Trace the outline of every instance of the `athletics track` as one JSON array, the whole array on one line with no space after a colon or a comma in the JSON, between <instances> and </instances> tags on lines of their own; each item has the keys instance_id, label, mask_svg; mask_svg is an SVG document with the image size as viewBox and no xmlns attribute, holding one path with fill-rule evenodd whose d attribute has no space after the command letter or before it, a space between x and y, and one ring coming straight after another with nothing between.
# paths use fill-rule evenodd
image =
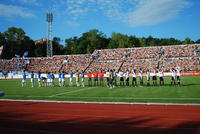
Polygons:
<instances>
[{"instance_id":1,"label":"athletics track","mask_svg":"<svg viewBox=\"0 0 200 134\"><path fill-rule=\"evenodd\" d=\"M200 134L200 106L190 105L160 105L151 104L153 105L131 104L117 104L83 103L56 102L24 101L12 101L0 100L0 134L152 134Z\"/></svg>"}]
</instances>

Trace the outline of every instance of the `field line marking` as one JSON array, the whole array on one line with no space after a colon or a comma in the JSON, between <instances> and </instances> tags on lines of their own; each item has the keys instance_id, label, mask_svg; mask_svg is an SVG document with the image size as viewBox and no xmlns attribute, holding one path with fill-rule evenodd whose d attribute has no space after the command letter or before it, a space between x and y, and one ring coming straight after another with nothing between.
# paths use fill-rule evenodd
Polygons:
<instances>
[{"instance_id":1,"label":"field line marking","mask_svg":"<svg viewBox=\"0 0 200 134\"><path fill-rule=\"evenodd\" d=\"M71 99L69 98L74 99L108 99L112 100L115 99L130 100L200 100L200 98L143 98L127 97L73 97L59 96L59 95L71 93L83 91L85 90L83 89L81 89L77 90L68 92L65 92L58 94L50 96L32 96L16 95L7 95L9 98L9 96L12 97L19 97L38 98L44 97L45 98L64 98L62 99L66 98L67 100L67 98ZM90 90L88 89L84 89L86 90Z\"/></svg>"},{"instance_id":2,"label":"field line marking","mask_svg":"<svg viewBox=\"0 0 200 134\"><path fill-rule=\"evenodd\" d=\"M132 105L155 105L170 106L170 105L173 106L200 106L200 104L196 103L154 103L146 102L148 103L132 102L96 102L92 101L94 102L84 101L63 101L47 100L25 100L9 99L0 99L0 101L4 101L19 102L34 102L49 103L65 103L80 104L114 104L119 105L117 104Z\"/></svg>"},{"instance_id":3,"label":"field line marking","mask_svg":"<svg viewBox=\"0 0 200 134\"><path fill-rule=\"evenodd\" d=\"M82 88L78 90L71 91L60 93L53 95L49 96L52 97L61 95L66 94L74 93L87 90L96 88L98 87L92 87L90 88Z\"/></svg>"}]
</instances>

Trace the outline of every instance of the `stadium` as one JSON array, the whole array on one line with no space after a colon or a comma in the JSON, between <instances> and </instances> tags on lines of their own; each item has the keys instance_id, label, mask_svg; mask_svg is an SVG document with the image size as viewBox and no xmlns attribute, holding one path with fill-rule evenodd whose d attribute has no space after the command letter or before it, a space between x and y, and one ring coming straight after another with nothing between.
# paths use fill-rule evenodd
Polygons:
<instances>
[{"instance_id":1,"label":"stadium","mask_svg":"<svg viewBox=\"0 0 200 134\"><path fill-rule=\"evenodd\" d=\"M24 115L23 120L19 121L16 112L14 120L10 119L14 113L9 115L5 113L0 113L5 127L7 123L21 123L14 128L0 127L5 133L10 132L49 133L53 131L54 133L65 132L80 133L80 131L75 129L77 124L81 125L84 129L84 133L96 132L103 127L111 127L111 133L121 133L123 128L126 134L131 132L142 133L148 132L153 133L189 133L193 131L198 134L198 125L193 121L191 127L186 123L185 125L170 127L169 122L174 121L178 124L184 123L183 119L192 120L199 118L199 106L200 98L199 94L200 56L198 51L200 48L200 44L190 44L186 45L180 45L156 47L132 48L109 49L95 50L92 54L70 55L55 55L52 57L35 57L13 58L10 60L0 60L1 72L7 71L7 76L2 74L0 84L5 94L1 99L1 105L6 109L10 108L3 103L6 102L13 107L17 105L28 113L37 112L38 107L48 107L43 110L48 113L43 116L39 114L32 118L39 118L39 120L46 120L51 121L66 113L70 115L61 117L72 120L77 119L77 121L69 121L69 123L56 122L51 129L47 129L43 130L42 126L49 126L49 123L38 124L37 122L30 123L31 126L25 125L29 129L20 128L28 120L33 120L29 117ZM41 72L41 76L47 77L48 72L54 73L55 77L55 81L53 85L42 86L38 82L38 72ZM171 68L181 68L181 86L175 85L170 85L171 79ZM88 84L87 74L91 72L104 72L103 85L98 80L96 87L94 84L95 81L92 74L92 86ZM152 70L159 69L163 70L164 81L164 85L159 85L159 79L157 85L153 85ZM116 70L116 82L111 89L106 79L110 77L106 74L108 70ZM129 85L120 85L119 73L124 72L124 79L126 79L126 69L130 70L130 76ZM59 82L59 72L65 72L66 78L65 85L61 86ZM20 69L23 69L27 76L27 85L24 87L20 86L23 74ZM139 69L143 70L144 84L139 86ZM136 69L136 76L138 85L132 86L133 75L131 70ZM79 80L72 78L73 85L70 85L70 72L75 72L72 77L76 77L78 71L80 76ZM147 85L147 78L146 70L150 70L150 86ZM50 105L54 105L57 114L51 113ZM31 72L34 72L34 82L31 88ZM156 120L166 124L154 127ZM182 112L178 119L173 119L176 113ZM193 117L187 116L188 110L195 114ZM40 130L33 130L32 124L38 126ZM81 76L82 71L86 75L83 83ZM63 124L71 126L66 131L62 125ZM91 107L96 114L89 115ZM87 120L77 118L77 116L84 117L88 118ZM48 115L54 115L50 119L46 119ZM119 112L110 112L114 109L121 111ZM128 118L131 116L138 117L135 119ZM60 110L64 107L67 107L66 110ZM82 81L77 86L77 81ZM86 129L91 127L95 130ZM81 108L84 103L85 108ZM25 105L30 105L28 109ZM14 109L18 112L18 107ZM3 116L8 117L8 121ZM122 121L118 116L122 116ZM19 69L19 63L22 68ZM174 116L169 115L169 110L172 115ZM151 115L144 116L147 113ZM100 120L97 118L106 118ZM111 120L117 123L111 123ZM64 112L58 113L59 110ZM102 130L103 133L108 131ZM123 120L127 117L128 120ZM75 113L68 113L74 111ZM79 111L84 113L77 113ZM136 124L134 126L133 120ZM149 125L143 126L147 123ZM58 126L59 130L56 129ZM158 117L163 116L163 118ZM93 118L95 118L93 123Z\"/></svg>"},{"instance_id":2,"label":"stadium","mask_svg":"<svg viewBox=\"0 0 200 134\"><path fill-rule=\"evenodd\" d=\"M96 0L17 0L2 0L0 4L0 115L0 134L200 134L200 35L200 21L199 16L200 8L200 1L190 0Z\"/></svg>"}]
</instances>

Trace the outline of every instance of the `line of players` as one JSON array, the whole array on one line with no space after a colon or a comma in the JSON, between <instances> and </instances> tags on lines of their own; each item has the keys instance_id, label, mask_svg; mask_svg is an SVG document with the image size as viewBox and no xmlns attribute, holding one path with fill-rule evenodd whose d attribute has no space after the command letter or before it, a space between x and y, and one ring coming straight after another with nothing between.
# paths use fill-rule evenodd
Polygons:
<instances>
[{"instance_id":1,"label":"line of players","mask_svg":"<svg viewBox=\"0 0 200 134\"><path fill-rule=\"evenodd\" d=\"M129 71L131 70L127 69L125 73L122 71L117 72L113 69L114 70L107 70L106 72L100 71L99 73L95 71L93 74L90 71L87 75L88 81L88 87L97 86L103 87L104 85L104 78L108 79L106 85L111 88L113 88L117 86L117 76L119 76L120 81L120 85L118 86L129 86L130 75L132 72L132 86L136 87L137 85L137 79L136 70ZM165 85L164 84L164 74L162 70L160 69L156 69L151 72L148 70L145 72L141 69L139 71L138 70L140 82L140 86L143 86L143 82L144 72L145 74L146 72L146 78L147 86L150 86L150 77L152 76L153 87L157 85L157 76L158 74L160 85L161 86ZM53 73L41 74L39 71L37 75L38 81L38 86L41 87L54 87L55 85L55 74ZM74 73L73 70L69 75L69 86L72 87L73 85L73 81L74 75L75 75L76 82L76 86L78 87L80 86L85 87L85 74L83 71L80 75L78 69L75 74ZM176 85L176 73L177 71L177 83L179 87L180 85L181 69L179 68L176 69L172 68L171 71L171 85ZM65 81L66 77L66 73L64 71L58 73L58 78L59 86L61 87L65 87L66 85ZM22 87L26 86L26 75L24 70L22 80ZM31 81L31 87L34 87L34 75L33 71L30 75ZM81 76L81 85L79 81L79 80ZM124 75L125 77L125 84L124 81ZM92 82L92 77L93 79L93 85ZM42 84L41 86L41 82L42 80ZM105 77L104 75L105 72ZM100 82L97 81L99 80Z\"/></svg>"}]
</instances>

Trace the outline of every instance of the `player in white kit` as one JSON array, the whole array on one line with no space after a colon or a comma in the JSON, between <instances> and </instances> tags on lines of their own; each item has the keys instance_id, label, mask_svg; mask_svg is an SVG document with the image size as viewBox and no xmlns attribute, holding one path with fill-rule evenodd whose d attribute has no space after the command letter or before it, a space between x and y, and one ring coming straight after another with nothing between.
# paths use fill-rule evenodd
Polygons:
<instances>
[{"instance_id":1,"label":"player in white kit","mask_svg":"<svg viewBox=\"0 0 200 134\"><path fill-rule=\"evenodd\" d=\"M158 74L159 76L160 82L160 86L163 86L164 85L164 81L163 77L164 75L162 70L160 69Z\"/></svg>"},{"instance_id":2,"label":"player in white kit","mask_svg":"<svg viewBox=\"0 0 200 134\"><path fill-rule=\"evenodd\" d=\"M133 80L132 78L132 86L136 86L135 87L137 86L136 75L136 70L134 68L132 71Z\"/></svg>"},{"instance_id":3,"label":"player in white kit","mask_svg":"<svg viewBox=\"0 0 200 134\"><path fill-rule=\"evenodd\" d=\"M150 73L149 68L146 73L147 83L148 88L150 85Z\"/></svg>"},{"instance_id":4,"label":"player in white kit","mask_svg":"<svg viewBox=\"0 0 200 134\"><path fill-rule=\"evenodd\" d=\"M177 78L178 86L180 86L181 82L180 84L181 71L182 71L179 66L176 70L177 72Z\"/></svg>"}]
</instances>

